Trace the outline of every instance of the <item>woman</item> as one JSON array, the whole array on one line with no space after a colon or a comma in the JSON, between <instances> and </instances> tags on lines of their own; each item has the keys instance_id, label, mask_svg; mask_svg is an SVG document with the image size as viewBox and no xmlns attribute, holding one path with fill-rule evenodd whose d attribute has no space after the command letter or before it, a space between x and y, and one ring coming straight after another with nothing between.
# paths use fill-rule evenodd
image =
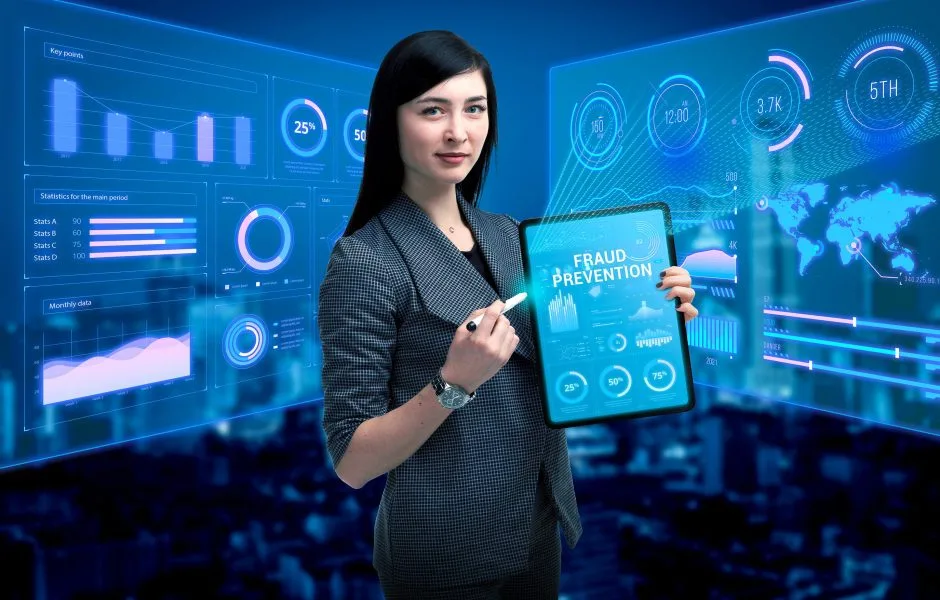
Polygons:
<instances>
[{"instance_id":1,"label":"woman","mask_svg":"<svg viewBox=\"0 0 940 600\"><path fill-rule=\"evenodd\" d=\"M324 427L327 447L339 478L356 489L387 473L376 522L374 564L387 598L558 598L560 566L559 522L569 547L573 548L582 534L564 431L544 426L530 320L524 307L500 316L503 300L525 288L516 219L507 215L482 212L476 204L497 136L495 89L488 61L458 36L441 30L410 35L392 48L377 72L370 102L364 172L358 200L344 236L335 245L319 295L319 325L323 349ZM688 272L671 267L661 288L682 301L680 308L688 320L696 315ZM486 316L472 333L464 325L483 311Z\"/></svg>"}]
</instances>

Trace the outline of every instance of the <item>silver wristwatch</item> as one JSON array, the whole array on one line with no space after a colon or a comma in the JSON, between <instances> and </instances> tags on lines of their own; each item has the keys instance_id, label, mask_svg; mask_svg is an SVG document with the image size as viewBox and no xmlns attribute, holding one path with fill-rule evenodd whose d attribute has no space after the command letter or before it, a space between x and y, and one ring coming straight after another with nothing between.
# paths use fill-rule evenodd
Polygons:
<instances>
[{"instance_id":1,"label":"silver wristwatch","mask_svg":"<svg viewBox=\"0 0 940 600\"><path fill-rule=\"evenodd\" d=\"M475 393L468 392L463 388L455 384L450 384L444 380L439 369L431 382L436 394L438 400L443 407L450 409L458 409L464 406L475 397Z\"/></svg>"}]
</instances>

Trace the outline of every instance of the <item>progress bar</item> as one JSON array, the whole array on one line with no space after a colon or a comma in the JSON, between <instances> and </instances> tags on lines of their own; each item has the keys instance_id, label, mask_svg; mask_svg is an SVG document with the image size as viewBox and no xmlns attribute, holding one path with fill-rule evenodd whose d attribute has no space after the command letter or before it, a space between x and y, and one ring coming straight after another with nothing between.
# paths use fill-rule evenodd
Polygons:
<instances>
[{"instance_id":1,"label":"progress bar","mask_svg":"<svg viewBox=\"0 0 940 600\"><path fill-rule=\"evenodd\" d=\"M933 336L940 336L940 329L936 329L875 321L860 320L856 317L849 318L769 309L764 309L763 314L788 318L849 325L856 328L860 327L887 330Z\"/></svg>"},{"instance_id":2,"label":"progress bar","mask_svg":"<svg viewBox=\"0 0 940 600\"><path fill-rule=\"evenodd\" d=\"M767 355L763 355L763 359L770 361L805 368L809 370L829 372L852 377L894 384L902 386L922 389L934 393L940 393L940 385L932 384L918 381L855 370L835 367L814 362L815 361L800 361Z\"/></svg>"}]
</instances>

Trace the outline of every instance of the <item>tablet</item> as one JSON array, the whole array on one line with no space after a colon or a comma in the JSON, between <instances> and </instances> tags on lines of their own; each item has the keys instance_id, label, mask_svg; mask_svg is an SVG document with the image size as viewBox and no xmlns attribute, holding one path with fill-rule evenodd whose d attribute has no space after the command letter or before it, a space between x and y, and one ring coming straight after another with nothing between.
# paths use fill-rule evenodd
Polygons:
<instances>
[{"instance_id":1,"label":"tablet","mask_svg":"<svg viewBox=\"0 0 940 600\"><path fill-rule=\"evenodd\" d=\"M688 411L695 403L684 315L677 311L679 299L665 300L666 292L655 287L664 268L677 263L668 204L658 202L646 204L530 219L520 222L520 239L534 338L538 353L545 418L548 427L557 428Z\"/></svg>"}]
</instances>

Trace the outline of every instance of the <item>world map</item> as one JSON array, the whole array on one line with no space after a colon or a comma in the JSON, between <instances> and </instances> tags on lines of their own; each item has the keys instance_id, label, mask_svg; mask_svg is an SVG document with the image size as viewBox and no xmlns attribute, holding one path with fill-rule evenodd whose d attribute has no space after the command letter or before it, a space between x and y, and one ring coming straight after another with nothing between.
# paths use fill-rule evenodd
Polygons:
<instances>
[{"instance_id":1,"label":"world map","mask_svg":"<svg viewBox=\"0 0 940 600\"><path fill-rule=\"evenodd\" d=\"M879 245L891 258L891 268L909 273L916 269L915 252L901 244L898 236L920 213L937 202L932 196L904 190L893 184L883 185L875 191L865 189L857 194L847 194L840 188L841 197L828 212L823 241L804 232L804 226L811 217L826 209L819 207L831 205L827 200L830 186L825 183L796 184L778 195L762 199L759 208L773 212L782 230L796 241L796 248L800 256L799 272L802 276L813 261L824 255L827 242L837 247L842 265L847 265L862 255L865 239Z\"/></svg>"}]
</instances>

